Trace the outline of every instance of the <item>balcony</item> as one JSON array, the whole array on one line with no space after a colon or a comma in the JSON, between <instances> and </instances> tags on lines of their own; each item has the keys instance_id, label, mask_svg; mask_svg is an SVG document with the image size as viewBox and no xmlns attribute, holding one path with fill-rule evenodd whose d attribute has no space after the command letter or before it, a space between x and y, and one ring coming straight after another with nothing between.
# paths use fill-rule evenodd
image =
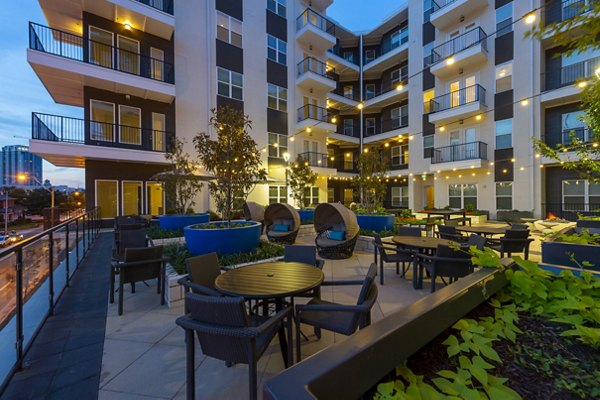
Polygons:
<instances>
[{"instance_id":1,"label":"balcony","mask_svg":"<svg viewBox=\"0 0 600 400\"><path fill-rule=\"evenodd\" d=\"M445 169L471 169L484 167L487 163L487 143L478 141L447 146L434 149L430 164L435 164L435 166L430 167L430 171L441 170L445 168L437 164L452 163L452 165L446 167Z\"/></svg>"},{"instance_id":2,"label":"balcony","mask_svg":"<svg viewBox=\"0 0 600 400\"><path fill-rule=\"evenodd\" d=\"M548 70L542 80L545 84L544 91L541 96L540 100L547 105L558 104L567 101L577 101L583 88L578 86L579 82L584 82L593 78L597 69L600 68L600 56L586 60L554 69Z\"/></svg>"},{"instance_id":3,"label":"balcony","mask_svg":"<svg viewBox=\"0 0 600 400\"><path fill-rule=\"evenodd\" d=\"M380 75L382 72L398 63L398 58L406 59L408 56L408 26L399 31L397 36L382 43L381 48L381 53L375 58L371 60L363 60L363 73L367 79Z\"/></svg>"},{"instance_id":4,"label":"balcony","mask_svg":"<svg viewBox=\"0 0 600 400\"><path fill-rule=\"evenodd\" d=\"M296 20L296 40L307 48L312 47L312 51L315 53L324 53L328 49L332 47L336 44L335 29L335 24L308 7Z\"/></svg>"},{"instance_id":5,"label":"balcony","mask_svg":"<svg viewBox=\"0 0 600 400\"><path fill-rule=\"evenodd\" d=\"M313 91L310 93L321 94L331 91L336 88L337 84L336 79L335 69L329 67L321 61L312 57L308 57L297 64L297 75L296 84L303 89Z\"/></svg>"},{"instance_id":6,"label":"balcony","mask_svg":"<svg viewBox=\"0 0 600 400\"><path fill-rule=\"evenodd\" d=\"M137 97L169 103L175 98L174 69L172 64L137 53L128 51L34 23L29 23L29 47L27 55L28 61L54 100L58 103L83 107L83 86L89 86L117 93L126 93Z\"/></svg>"},{"instance_id":7,"label":"balcony","mask_svg":"<svg viewBox=\"0 0 600 400\"><path fill-rule=\"evenodd\" d=\"M339 52L339 48L335 47L330 48L326 53L328 63L335 68L338 74L347 78L353 80L358 78L360 69L359 65L352 60L347 59L342 56Z\"/></svg>"},{"instance_id":8,"label":"balcony","mask_svg":"<svg viewBox=\"0 0 600 400\"><path fill-rule=\"evenodd\" d=\"M39 2L50 27L76 34L82 34L82 16L85 11L111 21L122 24L127 23L133 28L168 40L172 38L175 26L173 0L84 0L80 1L64 0L40 0Z\"/></svg>"},{"instance_id":9,"label":"balcony","mask_svg":"<svg viewBox=\"0 0 600 400\"><path fill-rule=\"evenodd\" d=\"M578 127L580 128L565 129L560 132L554 132L546 133L544 137L544 141L548 146L559 149L561 145L567 146L573 144L573 136L578 140L584 143L591 145L593 134L587 127ZM579 159L578 155L574 151L564 152L559 152L559 161L565 162L568 161L574 161ZM547 165L557 164L558 161L552 158L541 156L541 163Z\"/></svg>"},{"instance_id":10,"label":"balcony","mask_svg":"<svg viewBox=\"0 0 600 400\"><path fill-rule=\"evenodd\" d=\"M324 153L310 152L305 152L298 155L304 159L305 163L308 163L311 167L316 168L315 172L323 174L330 174L334 171L329 171L332 169L336 170L337 161L336 163L335 157L331 157Z\"/></svg>"},{"instance_id":11,"label":"balcony","mask_svg":"<svg viewBox=\"0 0 600 400\"><path fill-rule=\"evenodd\" d=\"M370 108L375 107L379 108L387 106L400 101L400 100L408 97L408 88L407 75L404 75L399 82L393 83L383 88L371 97L365 99L364 106L366 108Z\"/></svg>"},{"instance_id":12,"label":"balcony","mask_svg":"<svg viewBox=\"0 0 600 400\"><path fill-rule=\"evenodd\" d=\"M431 0L432 6L430 18L430 22L439 30L443 30L454 24L458 24L463 17L467 17L477 12L488 4L488 0Z\"/></svg>"},{"instance_id":13,"label":"balcony","mask_svg":"<svg viewBox=\"0 0 600 400\"><path fill-rule=\"evenodd\" d=\"M430 69L431 73L440 78L457 75L460 69L469 68L474 68L486 62L488 57L487 42L487 35L479 26L436 47L432 50L431 59L432 65Z\"/></svg>"},{"instance_id":14,"label":"balcony","mask_svg":"<svg viewBox=\"0 0 600 400\"><path fill-rule=\"evenodd\" d=\"M485 100L485 90L481 85L477 84L436 97L429 101L429 103L425 103L425 109L430 111L429 118L429 123L440 124L444 124L450 122L458 122L458 120L467 118L479 114L487 108Z\"/></svg>"},{"instance_id":15,"label":"balcony","mask_svg":"<svg viewBox=\"0 0 600 400\"><path fill-rule=\"evenodd\" d=\"M168 150L168 145L174 137L173 133L145 128L46 114L32 113L32 138L30 142L31 151L39 155L56 166L67 167L84 167L86 159L166 164L164 153Z\"/></svg>"},{"instance_id":16,"label":"balcony","mask_svg":"<svg viewBox=\"0 0 600 400\"><path fill-rule=\"evenodd\" d=\"M313 132L318 133L324 133L335 132L337 128L336 123L336 113L320 106L312 105L306 105L297 109L297 123L296 127L297 131L305 130L309 133Z\"/></svg>"},{"instance_id":17,"label":"balcony","mask_svg":"<svg viewBox=\"0 0 600 400\"><path fill-rule=\"evenodd\" d=\"M591 1L587 0L566 0L561 2L555 1L546 1L545 10L546 10L545 17L545 25L563 22L568 20L574 17L588 12L593 9L593 5Z\"/></svg>"},{"instance_id":18,"label":"balcony","mask_svg":"<svg viewBox=\"0 0 600 400\"><path fill-rule=\"evenodd\" d=\"M339 88L341 89L336 89L328 93L327 96L330 106L337 108L344 108L351 107L353 108L357 106L360 99L357 93L344 93L343 88Z\"/></svg>"},{"instance_id":19,"label":"balcony","mask_svg":"<svg viewBox=\"0 0 600 400\"><path fill-rule=\"evenodd\" d=\"M402 117L386 119L381 120L379 125L375 127L365 127L364 131L365 143L372 143L380 140L384 140L401 135L408 134L408 126L409 120L408 115L403 115Z\"/></svg>"}]
</instances>

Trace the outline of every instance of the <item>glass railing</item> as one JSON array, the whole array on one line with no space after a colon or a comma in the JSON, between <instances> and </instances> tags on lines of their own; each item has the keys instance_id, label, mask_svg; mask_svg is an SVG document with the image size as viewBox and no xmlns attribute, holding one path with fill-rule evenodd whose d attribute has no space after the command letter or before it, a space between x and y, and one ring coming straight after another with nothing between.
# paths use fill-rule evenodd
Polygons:
<instances>
[{"instance_id":1,"label":"glass railing","mask_svg":"<svg viewBox=\"0 0 600 400\"><path fill-rule=\"evenodd\" d=\"M30 49L81 62L167 83L174 84L174 70L173 65L162 60L126 50L66 32L30 22L29 27L29 45Z\"/></svg>"},{"instance_id":2,"label":"glass railing","mask_svg":"<svg viewBox=\"0 0 600 400\"><path fill-rule=\"evenodd\" d=\"M335 35L335 25L334 23L308 7L296 20L297 31L299 31L306 26L310 24L311 25L331 35Z\"/></svg>"},{"instance_id":3,"label":"glass railing","mask_svg":"<svg viewBox=\"0 0 600 400\"><path fill-rule=\"evenodd\" d=\"M480 102L485 105L485 90L481 85L478 84L470 86L433 98L429 102L429 104L425 103L425 110L434 113L458 107L475 102Z\"/></svg>"},{"instance_id":4,"label":"glass railing","mask_svg":"<svg viewBox=\"0 0 600 400\"><path fill-rule=\"evenodd\" d=\"M483 49L487 52L487 35L479 26L446 42L434 48L431 54L431 63L434 64L454 55L464 50L481 43Z\"/></svg>"},{"instance_id":5,"label":"glass railing","mask_svg":"<svg viewBox=\"0 0 600 400\"><path fill-rule=\"evenodd\" d=\"M299 108L297 111L297 121L299 122L303 121L307 119L311 119L316 120L322 122L335 123L329 120L336 115L334 112L322 107L314 105L309 104Z\"/></svg>"},{"instance_id":6,"label":"glass railing","mask_svg":"<svg viewBox=\"0 0 600 400\"><path fill-rule=\"evenodd\" d=\"M560 81L561 85L567 85L575 83L582 79L588 79L594 76L595 72L600 66L600 57L597 57L569 65L563 66L561 69Z\"/></svg>"},{"instance_id":7,"label":"glass railing","mask_svg":"<svg viewBox=\"0 0 600 400\"><path fill-rule=\"evenodd\" d=\"M573 143L573 137L580 141L586 143L590 141L590 133L588 128L584 127L579 127L581 128L566 129L562 131L561 137L563 145L569 145Z\"/></svg>"},{"instance_id":8,"label":"glass railing","mask_svg":"<svg viewBox=\"0 0 600 400\"><path fill-rule=\"evenodd\" d=\"M455 2L457 0L431 0L432 6L430 10L430 14L432 14Z\"/></svg>"},{"instance_id":9,"label":"glass railing","mask_svg":"<svg viewBox=\"0 0 600 400\"><path fill-rule=\"evenodd\" d=\"M312 72L321 76L326 77L333 80L336 80L337 76L335 73L335 69L329 67L323 62L313 57L307 57L297 64L298 76L300 76L308 72Z\"/></svg>"},{"instance_id":10,"label":"glass railing","mask_svg":"<svg viewBox=\"0 0 600 400\"><path fill-rule=\"evenodd\" d=\"M372 92L367 92L365 89L365 100L369 100L390 92L395 91L399 93L403 91L407 87L408 81L408 74L401 75L400 81L395 82L391 82L381 87L378 91Z\"/></svg>"},{"instance_id":11,"label":"glass railing","mask_svg":"<svg viewBox=\"0 0 600 400\"><path fill-rule=\"evenodd\" d=\"M434 149L431 161L432 164L460 161L479 159L487 159L487 144L483 142L478 141L467 143L447 146Z\"/></svg>"},{"instance_id":12,"label":"glass railing","mask_svg":"<svg viewBox=\"0 0 600 400\"><path fill-rule=\"evenodd\" d=\"M169 14L172 15L174 14L173 7L173 0L134 0L136 1L143 4L147 5L158 10Z\"/></svg>"},{"instance_id":13,"label":"glass railing","mask_svg":"<svg viewBox=\"0 0 600 400\"><path fill-rule=\"evenodd\" d=\"M550 1L546 0L545 13L545 24L559 23L570 19L578 15L580 15L590 11L593 9L593 1L587 0L566 0L561 2L553 0Z\"/></svg>"},{"instance_id":14,"label":"glass railing","mask_svg":"<svg viewBox=\"0 0 600 400\"><path fill-rule=\"evenodd\" d=\"M335 159L333 156L331 161L327 154L315 152L305 152L298 155L311 166L318 167L331 168L335 168Z\"/></svg>"}]
</instances>

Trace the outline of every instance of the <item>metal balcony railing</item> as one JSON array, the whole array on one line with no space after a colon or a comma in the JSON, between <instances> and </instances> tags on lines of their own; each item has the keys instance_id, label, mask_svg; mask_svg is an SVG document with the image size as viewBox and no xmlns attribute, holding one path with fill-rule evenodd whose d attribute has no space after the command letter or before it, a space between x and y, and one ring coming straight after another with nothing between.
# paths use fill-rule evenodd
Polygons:
<instances>
[{"instance_id":1,"label":"metal balcony railing","mask_svg":"<svg viewBox=\"0 0 600 400\"><path fill-rule=\"evenodd\" d=\"M310 166L328 168L334 168L335 159L330 161L329 157L326 153L310 152L305 152L298 155L305 161L309 163Z\"/></svg>"},{"instance_id":2,"label":"metal balcony railing","mask_svg":"<svg viewBox=\"0 0 600 400\"><path fill-rule=\"evenodd\" d=\"M567 0L560 2L549 0L547 0L545 8L545 25L562 22L590 11L593 9L593 2L589 0Z\"/></svg>"},{"instance_id":3,"label":"metal balcony railing","mask_svg":"<svg viewBox=\"0 0 600 400\"><path fill-rule=\"evenodd\" d=\"M335 25L334 23L308 7L296 20L297 31L299 31L304 27L309 24L331 35L335 35Z\"/></svg>"},{"instance_id":4,"label":"metal balcony railing","mask_svg":"<svg viewBox=\"0 0 600 400\"><path fill-rule=\"evenodd\" d=\"M563 130L561 138L562 138L562 144L567 145L572 144L572 133L575 138L582 142L586 143L590 141L590 133L588 127L579 127L581 128L567 129Z\"/></svg>"},{"instance_id":5,"label":"metal balcony railing","mask_svg":"<svg viewBox=\"0 0 600 400\"><path fill-rule=\"evenodd\" d=\"M171 15L174 15L173 6L173 0L134 0L136 1L143 4L147 5L160 11L167 13Z\"/></svg>"},{"instance_id":6,"label":"metal balcony railing","mask_svg":"<svg viewBox=\"0 0 600 400\"><path fill-rule=\"evenodd\" d=\"M485 105L485 88L478 84L470 86L433 98L429 101L429 105L425 102L425 109L432 113L438 112L458 107L475 102L480 102Z\"/></svg>"},{"instance_id":7,"label":"metal balcony railing","mask_svg":"<svg viewBox=\"0 0 600 400\"><path fill-rule=\"evenodd\" d=\"M455 2L457 0L431 0L432 5L431 10L431 14L435 13L436 11L440 10L449 5Z\"/></svg>"},{"instance_id":8,"label":"metal balcony railing","mask_svg":"<svg viewBox=\"0 0 600 400\"><path fill-rule=\"evenodd\" d=\"M407 86L408 82L408 73L401 75L400 81L390 83L385 86L381 87L380 90L373 93L370 93L365 90L365 100L368 100L374 98L392 91L396 91L400 92Z\"/></svg>"},{"instance_id":9,"label":"metal balcony railing","mask_svg":"<svg viewBox=\"0 0 600 400\"><path fill-rule=\"evenodd\" d=\"M173 65L164 61L93 40L38 24L29 22L29 47L34 50L89 64L167 83L174 84L174 70Z\"/></svg>"},{"instance_id":10,"label":"metal balcony railing","mask_svg":"<svg viewBox=\"0 0 600 400\"><path fill-rule=\"evenodd\" d=\"M297 113L297 121L299 122L303 121L307 119L311 119L323 122L330 123L334 123L329 119L336 115L335 113L325 108L318 106L309 104L302 107L298 108Z\"/></svg>"},{"instance_id":11,"label":"metal balcony railing","mask_svg":"<svg viewBox=\"0 0 600 400\"><path fill-rule=\"evenodd\" d=\"M368 127L366 124L363 131L365 137L369 137L389 132L394 130L403 128L408 126L408 115L403 115L397 118L384 119L380 120L380 124L373 127ZM407 105L405 110L408 110Z\"/></svg>"},{"instance_id":12,"label":"metal balcony railing","mask_svg":"<svg viewBox=\"0 0 600 400\"><path fill-rule=\"evenodd\" d=\"M32 113L32 139L57 142L94 145L108 147L117 147L159 152L167 152L174 135L168 132L143 128L96 121L39 113Z\"/></svg>"},{"instance_id":13,"label":"metal balcony railing","mask_svg":"<svg viewBox=\"0 0 600 400\"><path fill-rule=\"evenodd\" d=\"M337 76L335 73L335 69L329 67L323 62L313 57L307 57L297 64L298 76L302 76L304 74L308 72L312 72L321 76L334 80L336 80Z\"/></svg>"},{"instance_id":14,"label":"metal balcony railing","mask_svg":"<svg viewBox=\"0 0 600 400\"><path fill-rule=\"evenodd\" d=\"M582 61L577 63L565 66L561 68L560 80L561 86L572 84L582 79L587 79L593 77L596 69L600 68L600 57L596 57L591 59Z\"/></svg>"},{"instance_id":15,"label":"metal balcony railing","mask_svg":"<svg viewBox=\"0 0 600 400\"><path fill-rule=\"evenodd\" d=\"M374 61L388 53L393 50L408 42L408 38L409 33L408 31L408 27L404 27L399 31L399 35L394 38L394 34L390 39L388 39L381 44L381 51L379 55L372 59L364 59L364 66Z\"/></svg>"},{"instance_id":16,"label":"metal balcony railing","mask_svg":"<svg viewBox=\"0 0 600 400\"><path fill-rule=\"evenodd\" d=\"M432 164L452 162L459 161L481 159L487 159L487 144L483 142L478 141L467 143L447 146L434 149L431 161Z\"/></svg>"},{"instance_id":17,"label":"metal balcony railing","mask_svg":"<svg viewBox=\"0 0 600 400\"><path fill-rule=\"evenodd\" d=\"M340 51L339 45L335 45L335 46L327 50L327 51L340 57L353 64L358 65L358 60L355 59L354 54L353 54L348 58L343 56L345 55Z\"/></svg>"},{"instance_id":18,"label":"metal balcony railing","mask_svg":"<svg viewBox=\"0 0 600 400\"><path fill-rule=\"evenodd\" d=\"M487 52L487 34L479 26L446 42L434 48L431 54L431 63L434 64L446 59L464 50L481 43L483 49Z\"/></svg>"}]
</instances>

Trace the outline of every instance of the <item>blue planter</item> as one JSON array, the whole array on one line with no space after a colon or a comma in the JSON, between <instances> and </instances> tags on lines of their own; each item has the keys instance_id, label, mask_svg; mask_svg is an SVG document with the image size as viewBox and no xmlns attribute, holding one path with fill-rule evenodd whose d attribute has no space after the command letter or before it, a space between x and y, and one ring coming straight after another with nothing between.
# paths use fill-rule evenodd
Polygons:
<instances>
[{"instance_id":1,"label":"blue planter","mask_svg":"<svg viewBox=\"0 0 600 400\"><path fill-rule=\"evenodd\" d=\"M379 232L385 230L389 230L393 229L394 223L394 215L357 215L357 220L360 228L374 231L375 232Z\"/></svg>"},{"instance_id":2,"label":"blue planter","mask_svg":"<svg viewBox=\"0 0 600 400\"><path fill-rule=\"evenodd\" d=\"M159 224L161 229L177 230L182 229L186 226L203 223L209 222L210 218L208 212L203 214L183 215L167 215L159 216Z\"/></svg>"},{"instance_id":3,"label":"blue planter","mask_svg":"<svg viewBox=\"0 0 600 400\"><path fill-rule=\"evenodd\" d=\"M575 259L581 264L584 260L589 262L593 265L585 268L600 271L600 261L598 261L598 256L600 253L600 246L557 242L542 242L542 262L550 264L561 265L577 268L579 267L576 263L571 260L570 254L573 254Z\"/></svg>"},{"instance_id":4,"label":"blue planter","mask_svg":"<svg viewBox=\"0 0 600 400\"><path fill-rule=\"evenodd\" d=\"M298 210L298 213L302 222L310 222L314 221L314 209L300 209L302 210Z\"/></svg>"},{"instance_id":5,"label":"blue planter","mask_svg":"<svg viewBox=\"0 0 600 400\"><path fill-rule=\"evenodd\" d=\"M574 268L566 266L549 264L541 264L540 262L539 267L556 275L560 275L561 272L566 270L571 271L574 275L579 276L581 275L581 268ZM587 269L587 271L600 278L600 271L591 270Z\"/></svg>"},{"instance_id":6,"label":"blue planter","mask_svg":"<svg viewBox=\"0 0 600 400\"><path fill-rule=\"evenodd\" d=\"M576 226L580 228L593 228L600 229L600 220L577 220L576 222Z\"/></svg>"},{"instance_id":7,"label":"blue planter","mask_svg":"<svg viewBox=\"0 0 600 400\"><path fill-rule=\"evenodd\" d=\"M232 228L214 229L203 229L196 225L186 226L184 229L184 236L189 252L194 256L215 252L222 255L226 255L243 252L249 252L254 251L260 244L261 224L257 222L240 221L232 221ZM248 226L235 227L236 223L252 224ZM227 222L213 222L216 225L221 226Z\"/></svg>"}]
</instances>

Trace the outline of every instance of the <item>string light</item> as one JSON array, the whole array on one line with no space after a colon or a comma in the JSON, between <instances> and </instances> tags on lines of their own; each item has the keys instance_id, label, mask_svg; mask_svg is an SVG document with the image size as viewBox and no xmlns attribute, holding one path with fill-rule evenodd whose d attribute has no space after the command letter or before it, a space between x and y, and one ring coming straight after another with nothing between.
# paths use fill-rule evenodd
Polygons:
<instances>
[{"instance_id":1,"label":"string light","mask_svg":"<svg viewBox=\"0 0 600 400\"><path fill-rule=\"evenodd\" d=\"M534 23L536 19L536 14L532 12L528 14L527 14L524 19L526 24L528 24L530 25Z\"/></svg>"}]
</instances>

